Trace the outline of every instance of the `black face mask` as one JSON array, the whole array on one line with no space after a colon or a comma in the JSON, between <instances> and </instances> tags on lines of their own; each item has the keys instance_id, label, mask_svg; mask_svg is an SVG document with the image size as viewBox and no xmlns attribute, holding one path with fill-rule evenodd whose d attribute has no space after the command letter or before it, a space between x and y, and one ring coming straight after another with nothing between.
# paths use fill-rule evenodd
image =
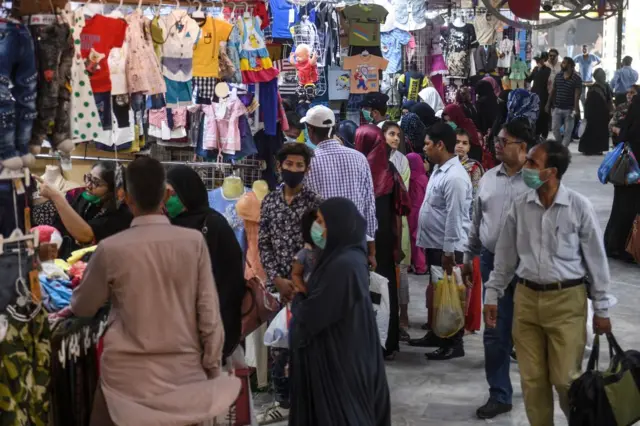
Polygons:
<instances>
[{"instance_id":1,"label":"black face mask","mask_svg":"<svg viewBox=\"0 0 640 426\"><path fill-rule=\"evenodd\" d=\"M302 182L305 176L305 171L296 172L284 169L283 169L281 173L282 179L287 186L291 188L295 188L299 186Z\"/></svg>"}]
</instances>

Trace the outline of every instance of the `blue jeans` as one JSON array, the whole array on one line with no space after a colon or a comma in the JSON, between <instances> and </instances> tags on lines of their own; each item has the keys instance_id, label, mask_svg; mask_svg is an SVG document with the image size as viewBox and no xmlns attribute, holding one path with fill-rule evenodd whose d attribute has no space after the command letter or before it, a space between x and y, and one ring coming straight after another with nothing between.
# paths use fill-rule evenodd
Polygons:
<instances>
[{"instance_id":1,"label":"blue jeans","mask_svg":"<svg viewBox=\"0 0 640 426\"><path fill-rule=\"evenodd\" d=\"M496 328L485 328L483 338L485 353L485 368L486 376L490 389L490 399L505 404L511 404L513 391L510 376L510 355L513 347L512 332L512 325L513 321L515 277L498 302L498 315ZM483 247L480 260L482 280L486 283L494 266L494 254Z\"/></svg>"},{"instance_id":2,"label":"blue jeans","mask_svg":"<svg viewBox=\"0 0 640 426\"><path fill-rule=\"evenodd\" d=\"M0 160L26 155L31 137L33 124L36 117L37 77L36 58L32 36L26 26L13 23L0 23L0 84ZM9 88L12 83L13 87Z\"/></svg>"}]
</instances>

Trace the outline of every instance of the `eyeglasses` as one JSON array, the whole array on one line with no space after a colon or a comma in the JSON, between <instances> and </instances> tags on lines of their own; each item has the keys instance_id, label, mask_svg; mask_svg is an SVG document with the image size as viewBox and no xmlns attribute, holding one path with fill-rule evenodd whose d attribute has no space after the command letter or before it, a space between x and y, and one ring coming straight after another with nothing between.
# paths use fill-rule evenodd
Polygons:
<instances>
[{"instance_id":1,"label":"eyeglasses","mask_svg":"<svg viewBox=\"0 0 640 426\"><path fill-rule=\"evenodd\" d=\"M504 147L508 145L513 144L523 143L523 141L515 140L517 141L510 141L507 139L503 137L496 137L495 140L497 143L498 144Z\"/></svg>"},{"instance_id":2,"label":"eyeglasses","mask_svg":"<svg viewBox=\"0 0 640 426\"><path fill-rule=\"evenodd\" d=\"M106 183L101 179L97 178L93 176L89 173L88 173L84 175L84 182L86 186L90 186L96 188L107 184Z\"/></svg>"}]
</instances>

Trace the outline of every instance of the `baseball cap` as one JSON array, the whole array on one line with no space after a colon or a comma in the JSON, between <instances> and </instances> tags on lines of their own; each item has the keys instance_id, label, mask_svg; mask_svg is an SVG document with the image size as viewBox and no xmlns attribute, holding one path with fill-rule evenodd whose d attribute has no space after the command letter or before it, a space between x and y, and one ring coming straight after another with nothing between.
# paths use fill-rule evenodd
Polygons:
<instances>
[{"instance_id":1,"label":"baseball cap","mask_svg":"<svg viewBox=\"0 0 640 426\"><path fill-rule=\"evenodd\" d=\"M300 123L308 124L315 127L322 128L333 128L335 125L335 115L332 110L325 106L318 105L309 109L304 117L300 121Z\"/></svg>"},{"instance_id":2,"label":"baseball cap","mask_svg":"<svg viewBox=\"0 0 640 426\"><path fill-rule=\"evenodd\" d=\"M386 107L387 103L389 100L389 96L385 94L378 92L370 92L365 95L363 100L360 106L363 108L368 107L373 109L380 110Z\"/></svg>"}]
</instances>

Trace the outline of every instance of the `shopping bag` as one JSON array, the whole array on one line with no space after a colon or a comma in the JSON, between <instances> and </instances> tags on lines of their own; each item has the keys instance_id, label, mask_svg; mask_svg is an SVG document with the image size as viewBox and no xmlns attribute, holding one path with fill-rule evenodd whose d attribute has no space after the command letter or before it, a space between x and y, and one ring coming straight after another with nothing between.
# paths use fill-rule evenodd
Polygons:
<instances>
[{"instance_id":1,"label":"shopping bag","mask_svg":"<svg viewBox=\"0 0 640 426\"><path fill-rule=\"evenodd\" d=\"M624 142L621 142L610 152L606 155L597 172L598 178L602 184L608 183L609 179L609 175L613 166L616 162L620 156L623 150L624 146Z\"/></svg>"},{"instance_id":2,"label":"shopping bag","mask_svg":"<svg viewBox=\"0 0 640 426\"><path fill-rule=\"evenodd\" d=\"M569 426L630 426L640 420L640 352L633 350L623 351L612 334L605 335L609 343L610 361L609 368L605 371L598 371L599 349L599 336L595 336L591 355L590 355L586 371L571 384L568 395L570 408L569 419Z\"/></svg>"},{"instance_id":3,"label":"shopping bag","mask_svg":"<svg viewBox=\"0 0 640 426\"><path fill-rule=\"evenodd\" d=\"M463 308L461 301L461 292L466 290L463 284L458 285L454 276L445 273L444 278L436 283L434 304L435 314L433 328L434 333L439 337L446 338L453 336L463 327L465 318Z\"/></svg>"},{"instance_id":4,"label":"shopping bag","mask_svg":"<svg viewBox=\"0 0 640 426\"><path fill-rule=\"evenodd\" d=\"M609 181L615 185L625 185L636 184L640 179L640 168L631 148L626 144L625 144L620 155L612 167L608 177Z\"/></svg>"},{"instance_id":5,"label":"shopping bag","mask_svg":"<svg viewBox=\"0 0 640 426\"><path fill-rule=\"evenodd\" d=\"M246 291L242 303L242 337L243 339L257 329L265 322L271 321L279 311L280 304L276 298L268 291L261 279L255 276L246 281Z\"/></svg>"},{"instance_id":6,"label":"shopping bag","mask_svg":"<svg viewBox=\"0 0 640 426\"><path fill-rule=\"evenodd\" d=\"M582 119L578 128L578 137L581 138L585 131L587 126L587 121L586 119Z\"/></svg>"},{"instance_id":7,"label":"shopping bag","mask_svg":"<svg viewBox=\"0 0 640 426\"><path fill-rule=\"evenodd\" d=\"M289 324L291 317L289 306L287 305L280 311L269 325L264 336L264 345L272 347L289 349Z\"/></svg>"},{"instance_id":8,"label":"shopping bag","mask_svg":"<svg viewBox=\"0 0 640 426\"><path fill-rule=\"evenodd\" d=\"M370 272L370 294L375 314L377 326L382 347L385 347L388 333L390 316L390 308L388 282L386 278L374 272Z\"/></svg>"}]
</instances>

